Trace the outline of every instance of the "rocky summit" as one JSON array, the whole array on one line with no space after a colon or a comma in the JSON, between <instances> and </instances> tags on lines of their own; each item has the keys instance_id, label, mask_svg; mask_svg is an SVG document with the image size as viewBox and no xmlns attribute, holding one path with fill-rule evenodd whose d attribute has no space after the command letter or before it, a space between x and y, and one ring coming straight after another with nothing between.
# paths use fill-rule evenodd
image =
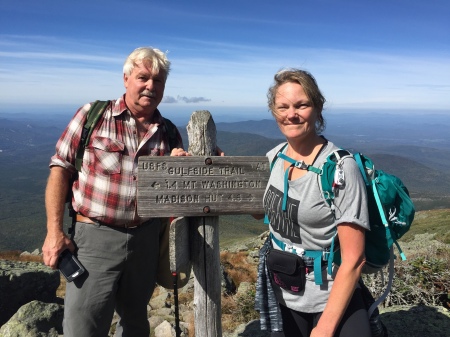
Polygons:
<instances>
[{"instance_id":1,"label":"rocky summit","mask_svg":"<svg viewBox=\"0 0 450 337\"><path fill-rule=\"evenodd\" d=\"M1 317L0 337L57 337L62 335L63 298L60 285L61 278L58 271L51 270L40 263L0 260L0 311ZM253 309L253 298L254 282L237 278L232 271L246 269L254 275L258 264L258 253L267 233L260 236L247 240L234 243L221 251L222 267L222 321L224 337L269 337L269 333L260 329L257 315L248 315L248 311ZM387 328L390 337L448 337L450 329L450 313L444 306L416 302L399 305L379 306L382 321ZM173 292L158 286L148 306L149 322L152 329L152 337L175 337L175 309ZM179 290L179 325L181 336L194 336L193 275L186 286ZM401 244L409 259L409 264L414 264L413 251L421 255L442 254L449 249L448 245L439 242L429 235L416 235L416 239ZM110 336L113 336L118 317L113 318ZM234 299L241 307L230 307L230 299ZM237 255L244 259L234 262Z\"/></svg>"}]
</instances>

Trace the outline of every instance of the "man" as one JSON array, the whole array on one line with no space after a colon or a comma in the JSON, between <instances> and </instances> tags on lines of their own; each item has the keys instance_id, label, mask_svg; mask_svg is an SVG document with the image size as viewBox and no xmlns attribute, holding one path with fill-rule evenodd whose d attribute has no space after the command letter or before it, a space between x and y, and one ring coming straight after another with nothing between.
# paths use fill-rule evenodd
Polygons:
<instances>
[{"instance_id":1,"label":"man","mask_svg":"<svg viewBox=\"0 0 450 337\"><path fill-rule=\"evenodd\" d=\"M168 133L163 119L157 108L163 97L166 81L170 68L170 63L163 52L157 49L144 47L135 49L126 59L123 69L123 79L126 90L124 95L110 104L95 128L85 151L81 170L77 180L71 185L71 176L76 174L75 163L76 152L80 144L81 133L90 104L81 107L70 122L56 145L56 153L51 159L50 172L45 195L47 218L47 234L43 247L44 264L57 269L59 256L66 248L75 253L87 272L66 285L63 328L65 337L107 336L115 309L120 318L116 328L116 336L148 337L150 332L147 313L147 305L153 292L158 264L160 223L159 219L140 218L136 212L137 182L137 169L138 157L142 155L161 155L186 156L180 135L177 130L178 145L173 149L169 149ZM72 203L76 216L76 222L70 238L63 231L64 205L69 188L73 193Z\"/></svg>"}]
</instances>

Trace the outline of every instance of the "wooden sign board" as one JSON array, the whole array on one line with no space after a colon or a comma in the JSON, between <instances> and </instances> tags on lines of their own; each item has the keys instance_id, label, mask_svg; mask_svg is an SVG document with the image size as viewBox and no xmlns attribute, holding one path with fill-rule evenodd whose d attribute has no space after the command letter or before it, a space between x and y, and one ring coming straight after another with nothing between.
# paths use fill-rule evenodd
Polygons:
<instances>
[{"instance_id":1,"label":"wooden sign board","mask_svg":"<svg viewBox=\"0 0 450 337\"><path fill-rule=\"evenodd\" d=\"M138 200L137 209L139 216L144 217L215 216L223 214L263 214L262 199L270 173L268 158L261 156L245 157L241 156L217 157L219 156L205 157L196 156L190 157L174 157L140 156L139 160L138 175Z\"/></svg>"}]
</instances>

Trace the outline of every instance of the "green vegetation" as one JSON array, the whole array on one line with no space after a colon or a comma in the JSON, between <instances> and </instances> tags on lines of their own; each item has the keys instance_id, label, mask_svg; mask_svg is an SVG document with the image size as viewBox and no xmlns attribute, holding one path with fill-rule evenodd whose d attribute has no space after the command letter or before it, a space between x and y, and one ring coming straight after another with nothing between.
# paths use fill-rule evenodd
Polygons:
<instances>
[{"instance_id":1,"label":"green vegetation","mask_svg":"<svg viewBox=\"0 0 450 337\"><path fill-rule=\"evenodd\" d=\"M405 262L397 258L395 264L395 270L394 279L391 291L384 303L385 307L396 305L425 305L450 307L450 209L439 209L435 210L417 212L411 229L398 241L407 258ZM381 274L363 275L364 282L377 298L386 288L388 270L386 266ZM394 254L398 255L395 248Z\"/></svg>"},{"instance_id":2,"label":"green vegetation","mask_svg":"<svg viewBox=\"0 0 450 337\"><path fill-rule=\"evenodd\" d=\"M442 306L448 309L450 308L450 245L442 243L432 239L432 235L424 234L418 234L413 241L409 241L409 245L402 242L400 244L405 250L407 257L407 261L396 260L394 279L391 291L385 301L383 306L387 307L395 305L413 305ZM388 273L387 267L383 271L385 279L383 283L381 274L363 275L364 282L376 297L380 296L386 287L386 280Z\"/></svg>"},{"instance_id":3,"label":"green vegetation","mask_svg":"<svg viewBox=\"0 0 450 337\"><path fill-rule=\"evenodd\" d=\"M402 241L407 242L413 240L416 234L432 234L434 239L441 242L446 244L450 244L450 209L438 209L434 210L424 211L416 213L415 218L410 230L402 237Z\"/></svg>"},{"instance_id":4,"label":"green vegetation","mask_svg":"<svg viewBox=\"0 0 450 337\"><path fill-rule=\"evenodd\" d=\"M236 294L231 296L222 297L222 326L225 331L232 331L236 329L240 324L249 322L253 320L259 319L259 314L254 308L255 304L256 286L253 282L248 288L245 292Z\"/></svg>"},{"instance_id":5,"label":"green vegetation","mask_svg":"<svg viewBox=\"0 0 450 337\"><path fill-rule=\"evenodd\" d=\"M233 215L229 216L220 216L219 221L219 225L220 247L229 247L234 245L247 239L254 238L258 236L265 231L268 230L268 226L263 223L263 220L258 220L254 219L251 215Z\"/></svg>"}]
</instances>

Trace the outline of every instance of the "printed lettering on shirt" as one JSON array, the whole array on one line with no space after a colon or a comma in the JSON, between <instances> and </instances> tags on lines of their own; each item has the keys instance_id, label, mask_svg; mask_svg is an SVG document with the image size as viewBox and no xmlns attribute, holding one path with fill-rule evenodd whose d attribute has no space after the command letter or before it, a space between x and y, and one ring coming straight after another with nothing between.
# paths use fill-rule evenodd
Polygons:
<instances>
[{"instance_id":1,"label":"printed lettering on shirt","mask_svg":"<svg viewBox=\"0 0 450 337\"><path fill-rule=\"evenodd\" d=\"M300 200L295 200L288 197L286 211L282 212L283 192L271 185L266 192L264 199L264 208L273 229L276 232L295 243L301 243L300 232L300 227L297 223Z\"/></svg>"}]
</instances>

